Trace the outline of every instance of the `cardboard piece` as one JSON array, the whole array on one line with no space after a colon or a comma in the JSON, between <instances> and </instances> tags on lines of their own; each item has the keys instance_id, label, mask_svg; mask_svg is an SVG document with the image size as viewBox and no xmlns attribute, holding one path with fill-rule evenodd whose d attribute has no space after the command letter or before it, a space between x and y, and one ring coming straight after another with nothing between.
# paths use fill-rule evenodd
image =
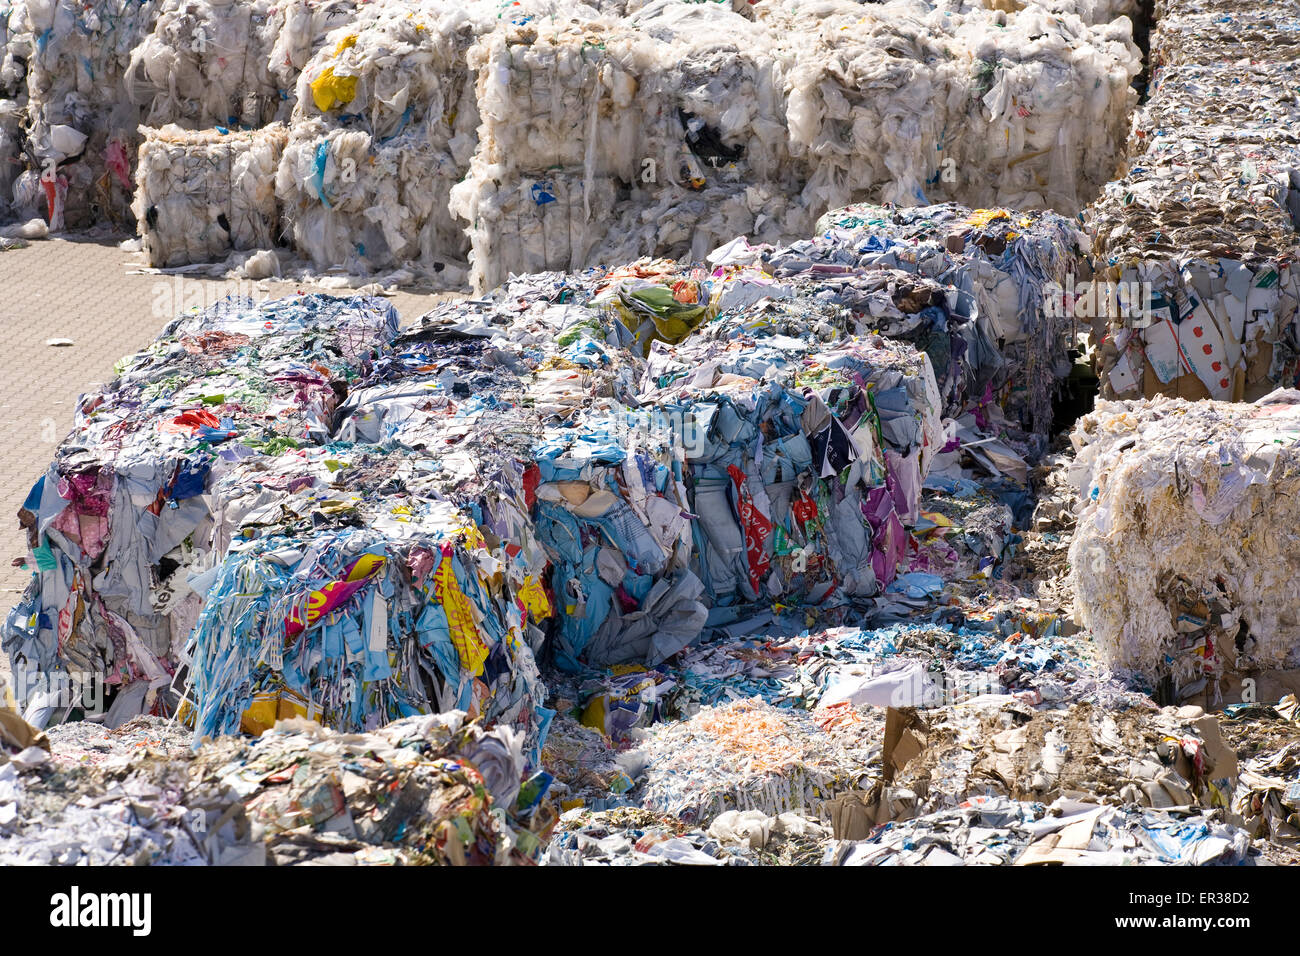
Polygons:
<instances>
[{"instance_id":1,"label":"cardboard piece","mask_svg":"<svg viewBox=\"0 0 1300 956\"><path fill-rule=\"evenodd\" d=\"M17 712L0 703L0 765L8 762L8 751L18 752L34 746L50 751L51 746L47 735L28 724Z\"/></svg>"},{"instance_id":2,"label":"cardboard piece","mask_svg":"<svg viewBox=\"0 0 1300 956\"><path fill-rule=\"evenodd\" d=\"M912 791L891 785L897 773L925 749L927 727L915 708L891 708L887 709L882 756L882 779L869 791L857 791L842 795L829 803L833 835L840 840L865 840L875 827L885 823L911 818L915 811L916 797Z\"/></svg>"}]
</instances>

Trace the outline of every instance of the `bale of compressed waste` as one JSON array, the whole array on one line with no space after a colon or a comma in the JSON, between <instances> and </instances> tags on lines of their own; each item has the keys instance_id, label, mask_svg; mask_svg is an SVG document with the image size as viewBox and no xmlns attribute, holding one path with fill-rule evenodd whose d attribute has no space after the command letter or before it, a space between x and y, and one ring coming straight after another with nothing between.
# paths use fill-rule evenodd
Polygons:
<instances>
[{"instance_id":1,"label":"bale of compressed waste","mask_svg":"<svg viewBox=\"0 0 1300 956\"><path fill-rule=\"evenodd\" d=\"M1278 390L1250 405L1160 398L1147 402L1104 402L1077 423L1071 437L1078 453L1070 475L1079 499L1079 517L1069 555L1077 621L1092 632L1103 657L1112 665L1141 673L1153 685L1168 679L1179 696L1188 697L1207 688L1212 701L1223 677L1300 664L1300 620L1296 615L1297 560L1284 515L1297 489L1297 441L1300 437L1300 391Z\"/></svg>"},{"instance_id":2,"label":"bale of compressed waste","mask_svg":"<svg viewBox=\"0 0 1300 956\"><path fill-rule=\"evenodd\" d=\"M842 306L885 335L914 343L929 354L942 387L947 412L956 418L969 413L987 417L995 404L1010 422L1031 433L1046 436L1053 423L1053 400L1070 369L1069 355L1078 323L1064 306L1064 295L1087 275L1087 239L1071 221L1050 212L1020 212L1008 209L973 209L955 204L904 207L859 203L829 212L817 222L814 237L760 255L766 268L820 304ZM921 282L896 288L893 298L903 316L897 320L868 297L882 270L904 270L947 287L940 290Z\"/></svg>"},{"instance_id":3,"label":"bale of compressed waste","mask_svg":"<svg viewBox=\"0 0 1300 956\"><path fill-rule=\"evenodd\" d=\"M280 244L280 211L274 188L274 177L289 135L285 126L275 124L255 131L239 132L217 129L190 132L172 124L159 129L140 127L141 141L136 172L136 191L133 207L145 257L150 265L169 267L224 259L231 251L266 249Z\"/></svg>"},{"instance_id":4,"label":"bale of compressed waste","mask_svg":"<svg viewBox=\"0 0 1300 956\"><path fill-rule=\"evenodd\" d=\"M1300 12L1293 4L1262 10L1174 0L1161 6L1152 40L1153 79L1149 98L1134 115L1127 172L1108 184L1085 214L1098 266L1097 287L1079 310L1092 326L1103 398L1168 396L1251 402L1277 387L1292 387L1300 374L1300 343L1295 322L1300 315L1300 275L1292 268L1300 242L1296 229L1300 179L1295 162L1295 41Z\"/></svg>"},{"instance_id":5,"label":"bale of compressed waste","mask_svg":"<svg viewBox=\"0 0 1300 956\"><path fill-rule=\"evenodd\" d=\"M220 472L247 456L270 455L328 440L334 411L347 382L397 330L397 312L384 300L302 296L258 304L234 298L174 320L150 347L122 361L118 378L85 394L79 402L71 435L60 445L46 474L36 483L20 511L35 571L31 583L6 621L3 644L15 669L105 682L115 700L109 714L112 724L157 708L172 712L169 690L202 597L185 583L188 572L221 558L209 551L205 535L211 523L211 502L205 495ZM68 707L38 694L23 701L29 719L41 725L68 712Z\"/></svg>"}]
</instances>

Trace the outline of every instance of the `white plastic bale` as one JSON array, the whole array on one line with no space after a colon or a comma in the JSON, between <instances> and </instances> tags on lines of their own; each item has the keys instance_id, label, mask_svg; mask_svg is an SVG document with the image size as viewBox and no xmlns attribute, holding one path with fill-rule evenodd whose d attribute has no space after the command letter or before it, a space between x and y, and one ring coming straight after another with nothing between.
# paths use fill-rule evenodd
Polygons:
<instances>
[{"instance_id":1,"label":"white plastic bale","mask_svg":"<svg viewBox=\"0 0 1300 956\"><path fill-rule=\"evenodd\" d=\"M1135 20L1141 12L1140 0L925 0L926 6L950 13L966 13L972 10L998 11L1008 13L1019 12L1032 5L1054 14L1074 14L1090 25L1108 23L1122 16ZM754 0L752 5L745 0L733 0L732 8L738 12L747 12L740 9L743 3L751 16L755 10L763 11L764 7L772 5L771 0ZM878 0L849 0L861 6L875 4ZM822 5L804 4L816 10ZM629 13L634 5L629 3Z\"/></svg>"},{"instance_id":2,"label":"white plastic bale","mask_svg":"<svg viewBox=\"0 0 1300 956\"><path fill-rule=\"evenodd\" d=\"M478 114L464 61L465 48L492 23L484 7L425 2L412 8L381 7L331 33L298 79L292 141L276 183L287 209L295 246L319 268L343 266L365 272L402 265L427 273L442 273L449 262L462 263L467 245L462 226L448 212L448 194L468 166Z\"/></svg>"},{"instance_id":3,"label":"white plastic bale","mask_svg":"<svg viewBox=\"0 0 1300 956\"><path fill-rule=\"evenodd\" d=\"M276 245L281 226L274 189L275 176L288 134L283 125L275 124L258 131L223 134L216 131L187 131L173 125L157 129L142 127L137 172L137 190L133 208L148 264L168 267L223 259L233 250L265 249Z\"/></svg>"},{"instance_id":4,"label":"white plastic bale","mask_svg":"<svg viewBox=\"0 0 1300 956\"><path fill-rule=\"evenodd\" d=\"M620 229L635 219L635 237L606 231L599 242L659 255L683 246L682 230L723 239L743 204L764 240L792 240L827 207L854 199L958 198L971 205L1053 206L1068 212L1110 173L1137 60L1127 20L1087 27L1105 4L1069 0L1007 13L968 3L813 4L605 3L594 6L536 0L501 10L495 2L288 3L160 0L131 36L114 33L112 45L131 69L92 95L77 92L67 101L80 117L108 98L126 105L128 138L140 116L190 127L260 125L275 117L293 123L289 173L279 178L296 245L321 269L348 264L368 272L402 266L435 272L467 253L466 237L505 249L476 226L476 210L501 204L541 179L582 176L582 216L563 215L585 250L593 195L611 186L618 192ZM338 131L369 134L365 166L340 204L309 185L326 135ZM63 171L70 226L96 215L87 198L110 181L74 164ZM42 36L28 22L59 14L65 0L25 0L14 51ZM662 245L645 246L647 215L703 215L661 226ZM317 101L312 89L326 72L344 80L345 99ZM489 264L486 246L475 254L479 276L516 271L523 259ZM43 203L44 186L14 183L30 206ZM690 200L720 189L726 210ZM752 209L754 195L800 199L773 198L771 210ZM379 182L394 171L407 179L398 185ZM576 259L560 265L579 269L594 260ZM42 128L53 149L54 122ZM527 257L549 260L549 248Z\"/></svg>"},{"instance_id":5,"label":"white plastic bale","mask_svg":"<svg viewBox=\"0 0 1300 956\"><path fill-rule=\"evenodd\" d=\"M20 121L21 123L21 107L16 99L0 99L0 220L5 219L12 206L13 188L14 182L22 170Z\"/></svg>"},{"instance_id":6,"label":"white plastic bale","mask_svg":"<svg viewBox=\"0 0 1300 956\"><path fill-rule=\"evenodd\" d=\"M152 27L158 9L155 0L105 0L87 5L71 0L27 0L15 4L9 16L9 45L4 72L13 71L19 58L25 59L29 168L55 178L62 205L51 217L75 229L101 221L123 221L130 201L129 159L140 111L123 94L123 79L132 51ZM72 155L60 143L78 140L58 135L58 127L68 127L87 138ZM16 184L27 200L30 188Z\"/></svg>"},{"instance_id":7,"label":"white plastic bale","mask_svg":"<svg viewBox=\"0 0 1300 956\"><path fill-rule=\"evenodd\" d=\"M469 223L473 285L484 289L539 262L551 269L580 269L599 263L615 263L642 256L701 255L740 231L774 240L806 230L807 219L783 197L797 193L804 167L791 161L785 124L784 63L768 30L717 4L690 4L658 0L623 20L610 17L503 25L468 51L482 121L469 177L452 192L451 210Z\"/></svg>"},{"instance_id":8,"label":"white plastic bale","mask_svg":"<svg viewBox=\"0 0 1300 956\"><path fill-rule=\"evenodd\" d=\"M1032 4L1054 14L1075 14L1088 24L1106 24L1122 16L1135 20L1141 12L1139 0L983 0L978 4L986 9L1008 12L1017 12Z\"/></svg>"},{"instance_id":9,"label":"white plastic bale","mask_svg":"<svg viewBox=\"0 0 1300 956\"><path fill-rule=\"evenodd\" d=\"M329 33L353 20L358 12L355 0L291 0L277 5L276 10L281 18L278 31L269 55L268 69L278 82L282 94L291 109L294 102L287 97L295 90L298 76Z\"/></svg>"},{"instance_id":10,"label":"white plastic bale","mask_svg":"<svg viewBox=\"0 0 1300 956\"><path fill-rule=\"evenodd\" d=\"M369 133L359 130L327 130L321 121L296 125L275 179L295 249L320 269L343 267L354 275L402 265L435 274L463 261L465 240L460 226L449 218L446 198L461 173L451 154L433 148L418 130L407 130L379 147Z\"/></svg>"},{"instance_id":11,"label":"white plastic bale","mask_svg":"<svg viewBox=\"0 0 1300 956\"><path fill-rule=\"evenodd\" d=\"M787 228L771 232L774 240L794 239L827 208L864 198L910 204L955 197L974 206L1001 204L1074 212L1109 177L1122 151L1139 59L1127 19L1092 28L1071 13L1052 17L1036 6L1009 14L970 5L939 11L920 1L861 6L852 3L760 4L753 23L720 5L655 0L626 17L503 25L469 51L482 122L470 175L452 194L452 210L469 222L475 286L526 268L525 260L553 260L523 240L488 236L501 217L477 213L509 196L511 210L524 210L515 199L538 182L581 175L589 184L606 176L646 211L687 213L693 206L676 201L682 189L752 189L800 198L767 218ZM702 220L679 220L676 227L722 236L718 215L707 209ZM637 236L638 254L669 255L666 245L647 247ZM605 260L590 258L556 266L577 269Z\"/></svg>"},{"instance_id":12,"label":"white plastic bale","mask_svg":"<svg viewBox=\"0 0 1300 956\"><path fill-rule=\"evenodd\" d=\"M349 0L325 4L317 16L305 13L302 2L276 5L266 0L164 0L155 29L134 49L126 81L129 95L145 104L143 122L154 126L172 123L196 130L217 125L259 127L278 117L287 118L286 95L294 89L290 53L311 40L303 36L317 19L326 22L325 12L347 15L354 6ZM293 25L293 40L276 48L287 20Z\"/></svg>"},{"instance_id":13,"label":"white plastic bale","mask_svg":"<svg viewBox=\"0 0 1300 956\"><path fill-rule=\"evenodd\" d=\"M296 247L318 268L342 267L359 274L402 266L447 283L462 277L468 245L464 224L450 212L451 188L464 178L474 152L479 113L474 82L466 62L467 51L477 39L501 24L499 4L485 0L468 4L425 0L412 4L391 4L364 9L354 21L330 33L300 74L295 99L292 139L277 181ZM563 14L586 18L599 16L593 7L535 0L510 7L514 22L553 19Z\"/></svg>"},{"instance_id":14,"label":"white plastic bale","mask_svg":"<svg viewBox=\"0 0 1300 956\"><path fill-rule=\"evenodd\" d=\"M700 261L716 247L740 234L768 242L804 221L802 209L787 196L765 186L719 185L697 191L681 186L665 186L652 191L626 190L615 178L601 177L588 181L579 174L560 174L541 179L524 178L507 184L476 185L467 180L453 190L454 207L464 211L471 222L470 285L480 291L494 288L513 274L548 271L578 271L593 266L613 266L647 256Z\"/></svg>"},{"instance_id":15,"label":"white plastic bale","mask_svg":"<svg viewBox=\"0 0 1300 956\"><path fill-rule=\"evenodd\" d=\"M1073 14L1050 14L1033 5L1012 13L962 6L959 12L934 9L919 0L906 0L864 7L831 0L814 4L765 3L759 18L780 26L794 51L789 93L789 125L794 156L805 156L814 168L803 197L814 214L857 200L886 201L912 205L953 199L975 207L1002 204L1029 209L1047 207L1071 214L1109 178L1122 152L1128 114L1137 99L1129 84L1141 67L1127 18L1092 27Z\"/></svg>"},{"instance_id":16,"label":"white plastic bale","mask_svg":"<svg viewBox=\"0 0 1300 956\"><path fill-rule=\"evenodd\" d=\"M471 222L470 282L477 290L494 288L514 273L568 270L573 263L585 264L598 255L597 245L615 219L618 188L613 178L601 177L586 184L580 175L567 175L535 180L524 178L505 184L467 181L453 190L453 200L466 199L465 205L453 205ZM589 220L584 210L592 212Z\"/></svg>"},{"instance_id":17,"label":"white plastic bale","mask_svg":"<svg viewBox=\"0 0 1300 956\"><path fill-rule=\"evenodd\" d=\"M22 170L20 123L26 104L26 47L18 42L14 33L10 28L10 19L18 19L17 3L0 2L0 219L6 218L11 208L13 183Z\"/></svg>"}]
</instances>

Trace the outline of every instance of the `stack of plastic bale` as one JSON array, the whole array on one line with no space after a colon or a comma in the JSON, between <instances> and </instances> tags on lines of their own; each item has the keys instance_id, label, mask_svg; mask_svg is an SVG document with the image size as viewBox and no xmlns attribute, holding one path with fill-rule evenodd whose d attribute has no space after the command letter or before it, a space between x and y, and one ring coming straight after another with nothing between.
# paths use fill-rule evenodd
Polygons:
<instances>
[{"instance_id":1,"label":"stack of plastic bale","mask_svg":"<svg viewBox=\"0 0 1300 956\"><path fill-rule=\"evenodd\" d=\"M5 623L4 644L14 668L49 678L66 674L81 682L103 680L113 695L108 717L111 727L140 712L172 710L168 690L203 596L187 584L187 571L207 566L220 556L204 553L213 472L251 456L275 456L287 450L329 441L333 413L349 379L360 375L371 356L397 333L397 312L384 300L306 296L261 303L231 299L200 313L183 315L168 326L151 347L121 362L117 379L81 397L70 436L59 446L48 472L33 488L18 515L28 535L34 578ZM37 694L24 701L29 719L42 725L58 716L50 696Z\"/></svg>"},{"instance_id":2,"label":"stack of plastic bale","mask_svg":"<svg viewBox=\"0 0 1300 956\"><path fill-rule=\"evenodd\" d=\"M538 431L526 386L527 358L513 347L497 348L486 337L446 327L437 320L449 314L472 325L475 307L447 304L374 363L338 410L335 445L275 461L252 460L221 480L213 492L219 530L214 550L230 549L214 585L239 592L237 604L207 608L192 638L196 674L193 689L200 732L223 732L289 713L320 711L330 726L353 727L409 712L458 708L517 728L537 747L550 721L532 652L543 636L537 625L553 614L544 583L545 554L533 537L530 509L529 451ZM321 594L333 617L317 626L308 595L307 627L294 626L291 614L306 595ZM266 564L292 542L298 545L282 568ZM262 647L292 641L283 658L267 657ZM359 633L374 636L362 658L351 643Z\"/></svg>"},{"instance_id":3,"label":"stack of plastic bale","mask_svg":"<svg viewBox=\"0 0 1300 956\"><path fill-rule=\"evenodd\" d=\"M1135 117L1128 176L1109 185L1087 214L1101 277L1109 292L1097 305L1094 326L1103 396L1125 398L1163 394L1192 399L1252 400L1280 385L1293 385L1300 370L1300 345L1295 324L1300 308L1300 277L1291 266L1300 247L1295 227L1300 211L1300 164L1296 163L1295 46L1300 30L1300 12L1292 8L1252 12L1214 8L1182 18L1182 5L1170 4L1153 38L1153 50L1166 50L1168 65L1158 71L1150 100ZM1237 17L1259 23L1258 45L1236 46ZM1237 63L1244 55L1267 62Z\"/></svg>"},{"instance_id":4,"label":"stack of plastic bale","mask_svg":"<svg viewBox=\"0 0 1300 956\"><path fill-rule=\"evenodd\" d=\"M581 327L569 338L558 316L585 309L543 301L523 309L509 288L490 301L441 305L372 364L337 411L336 444L279 459L251 458L214 485L214 552L228 554L212 585L239 598L207 606L190 642L200 734L267 724L277 714L320 712L330 726L355 727L408 712L455 707L520 730L535 748L543 741L549 719L533 656L546 636L539 626L554 614L545 579L547 554L535 537L531 513L539 480L532 454L543 421L564 421L592 394L612 393L620 365ZM317 626L311 608L323 600L334 617ZM353 644L360 633L375 637L362 658ZM291 622L306 594L306 628ZM286 639L292 643L279 658L263 650Z\"/></svg>"},{"instance_id":5,"label":"stack of plastic bale","mask_svg":"<svg viewBox=\"0 0 1300 956\"><path fill-rule=\"evenodd\" d=\"M1300 665L1300 622L1297 618L1296 561L1285 514L1296 488L1297 442L1300 437L1300 392L1280 389L1251 405L1159 398L1143 402L1099 402L1096 411L1080 420L1071 436L1078 453L1070 475L1080 500L1078 522L1069 554L1077 621L1091 631L1107 663L1138 672L1167 699L1202 699L1214 704L1240 691L1237 681L1273 669L1288 669Z\"/></svg>"},{"instance_id":6,"label":"stack of plastic bale","mask_svg":"<svg viewBox=\"0 0 1300 956\"><path fill-rule=\"evenodd\" d=\"M661 525L671 520L675 538L686 523L679 505L670 505L656 495L635 510L606 491L583 494L578 476L559 475L550 459L573 443L584 462L591 457L620 456L625 440L634 440L641 426L649 437L652 416L635 408L642 364L633 352L618 346L635 340L619 321L608 322L590 303L593 291L609 280L600 273L576 276L553 274L517 278L479 302L441 305L423 318L420 330L407 335L407 340L424 339L417 349L459 353L449 361L422 364L424 383L395 386L391 395L369 400L360 392L354 422L373 433L381 429L409 446L428 426L433 400L412 409L401 393L416 388L446 396L442 401L485 417L482 426L465 426L454 433L458 449L488 460L504 459L525 484L523 517L537 522L537 538L546 550L539 555L519 553L514 560L533 575L561 557L581 566L585 543L594 542L587 557L594 561L601 527L610 538L602 559L603 577L611 577L615 562L624 560L614 542L635 553L649 542L647 509ZM651 654L647 643L657 619L647 612L615 617L607 629L623 628L619 635L626 655L635 660ZM581 615L594 630L610 614L611 587L600 583L602 591L588 615L585 592L571 594L569 613ZM661 616L682 602L692 617L705 614L697 602L676 593L663 581L652 595ZM594 521L582 536L566 502ZM642 599L656 581L647 576L627 586ZM498 410L504 394L508 406L525 419L508 422ZM505 378L507 389L494 388L488 379ZM553 581L567 582L568 576L557 570ZM460 398L446 395L445 388L459 389ZM423 447L435 447L432 439L419 438ZM665 633L660 642L671 643L673 637ZM667 418L652 424L666 429Z\"/></svg>"},{"instance_id":7,"label":"stack of plastic bale","mask_svg":"<svg viewBox=\"0 0 1300 956\"><path fill-rule=\"evenodd\" d=\"M696 640L706 625L723 625L774 603L830 607L874 595L891 580L907 546L903 524L915 519L921 482L942 433L939 396L926 355L876 338L842 338L826 344L785 334L746 332L740 317L729 328L724 315L712 327L676 346L654 341L635 407L614 403L586 410L578 429L550 428L539 450L538 535L551 554L556 598L564 611L556 637L556 661L565 669L630 662L657 664Z\"/></svg>"},{"instance_id":8,"label":"stack of plastic bale","mask_svg":"<svg viewBox=\"0 0 1300 956\"><path fill-rule=\"evenodd\" d=\"M523 489L507 512L489 506L481 512L482 521L498 535L517 524L536 525L536 542L510 553L518 573L539 582L548 562L564 557L580 565L584 554L575 519L561 505L568 501L593 522L588 539L603 529L611 538L602 560L603 577L610 577L615 562L623 560L616 541L632 554L648 548L647 509L663 524L672 510L674 538L685 523L678 506L661 508L643 504L635 510L608 491L582 494L577 466L572 476L558 474L552 459L572 441L583 459L619 454L623 437L636 437L627 427L638 419L633 404L641 365L633 353L607 345L595 312L578 300L590 292L556 276L515 280L481 303L442 306L424 317L421 329L407 337L423 339L418 351L459 352L452 359L423 365L421 376L370 400L364 391L357 393L358 408L352 419L371 431L382 429L399 442L430 447L453 441L471 473L486 462L511 474L514 485ZM649 653L635 641L649 639L656 619L647 613L628 618L620 635L634 658ZM611 588L602 584L603 593L587 615L584 594L571 595L569 611L598 627L609 612ZM454 418L435 419L438 398L425 399L412 409L402 393L440 394L442 404L457 410ZM674 598L665 582L652 594L665 612ZM643 599L655 580L648 576L628 586ZM557 570L550 583L568 580ZM690 605L702 618L704 609ZM562 293L551 287L560 281Z\"/></svg>"},{"instance_id":9,"label":"stack of plastic bale","mask_svg":"<svg viewBox=\"0 0 1300 956\"><path fill-rule=\"evenodd\" d=\"M841 333L876 334L913 345L931 358L945 415L961 415L969 403L968 395L979 394L977 372L989 377L988 357L996 355L994 344L972 323L969 305L959 314L960 290L918 272L872 265L864 255L862 266L849 265L857 256L841 258L829 245L818 240L798 242L779 249L750 245L743 237L710 253L711 306L720 313L747 305L742 325L749 331L796 320L786 331L797 336L805 332L822 341Z\"/></svg>"},{"instance_id":10,"label":"stack of plastic bale","mask_svg":"<svg viewBox=\"0 0 1300 956\"><path fill-rule=\"evenodd\" d=\"M1142 66L1127 17L1091 27L1072 13L1050 13L1033 4L1015 13L963 6L958 12L934 8L920 0L901 0L877 5L764 3L758 20L784 37L794 63L787 78L790 153L810 166L802 203L814 215L862 199L916 205L948 199L979 206L1003 203L1022 209L1049 207L1071 214L1108 179L1122 155L1129 113L1137 99L1129 84Z\"/></svg>"},{"instance_id":11,"label":"stack of plastic bale","mask_svg":"<svg viewBox=\"0 0 1300 956\"><path fill-rule=\"evenodd\" d=\"M465 62L467 46L498 22L496 4L456 4L430 1L412 7L401 5L370 7L354 21L332 32L299 76L290 143L276 180L277 192L285 205L295 248L318 268L344 267L356 274L401 267L457 285L463 284L467 246L462 226L448 212L448 193L468 170L478 118L472 79Z\"/></svg>"},{"instance_id":12,"label":"stack of plastic bale","mask_svg":"<svg viewBox=\"0 0 1300 956\"><path fill-rule=\"evenodd\" d=\"M149 265L169 267L224 259L232 250L264 250L278 244L280 217L274 186L276 171L289 133L283 125L275 124L252 132L212 130L190 132L172 124L159 129L143 128L136 174L137 189L132 207Z\"/></svg>"},{"instance_id":13,"label":"stack of plastic bale","mask_svg":"<svg viewBox=\"0 0 1300 956\"><path fill-rule=\"evenodd\" d=\"M291 119L299 73L330 30L355 19L355 0L291 0L287 3L185 3L167 0L153 32L136 47L125 79L127 96L140 104L146 123L163 129L142 129L142 161L137 171L137 194L132 208L151 266L170 266L224 259L231 249L269 249L282 243L276 176L288 131L277 123ZM181 187L148 178L177 168L177 148L186 139L176 128L198 130L184 143L186 158L200 166L188 170ZM236 218L223 205L237 191L258 210L232 229L219 223ZM250 278L279 273L279 259L265 257L246 268ZM233 165L221 155L233 143L241 144L243 156ZM163 214L161 227L146 215L153 205ZM196 218L213 222L196 232L191 223ZM159 234L176 231L180 244ZM164 191L175 199L152 201ZM205 159L199 155L206 146L212 154ZM222 232L232 233L223 244Z\"/></svg>"},{"instance_id":14,"label":"stack of plastic bale","mask_svg":"<svg viewBox=\"0 0 1300 956\"><path fill-rule=\"evenodd\" d=\"M468 53L482 121L468 179L451 193L451 210L468 223L473 286L490 289L512 272L582 269L588 265L626 263L643 256L702 257L710 249L742 232L772 240L804 231L807 222L795 200L802 176L788 156L782 64L773 32L717 4L656 3L622 20L611 16L515 21L483 37Z\"/></svg>"},{"instance_id":15,"label":"stack of plastic bale","mask_svg":"<svg viewBox=\"0 0 1300 956\"><path fill-rule=\"evenodd\" d=\"M1004 411L1009 424L1034 434L1024 436L1031 452L1037 453L1052 425L1053 397L1070 369L1068 353L1074 342L1075 323L1061 299L1085 265L1086 238L1066 219L1052 213L1021 213L1005 210L973 210L952 204L907 208L858 204L828 213L818 222L815 237L761 255L770 274L794 286L798 295L824 305L847 308L859 321L891 338L911 342L931 356L949 415L973 413L981 426ZM881 308L878 288L898 269L915 275L911 285L901 277L891 279L895 309Z\"/></svg>"},{"instance_id":16,"label":"stack of plastic bale","mask_svg":"<svg viewBox=\"0 0 1300 956\"><path fill-rule=\"evenodd\" d=\"M83 228L102 221L122 222L128 215L131 192L130 160L140 111L123 93L123 80L132 51L152 29L160 5L154 0L110 0L89 4L65 0L24 0L15 3L9 16L9 43L13 67L25 59L27 100L24 119L26 166L14 184L14 206L20 218L47 217L52 229Z\"/></svg>"}]
</instances>

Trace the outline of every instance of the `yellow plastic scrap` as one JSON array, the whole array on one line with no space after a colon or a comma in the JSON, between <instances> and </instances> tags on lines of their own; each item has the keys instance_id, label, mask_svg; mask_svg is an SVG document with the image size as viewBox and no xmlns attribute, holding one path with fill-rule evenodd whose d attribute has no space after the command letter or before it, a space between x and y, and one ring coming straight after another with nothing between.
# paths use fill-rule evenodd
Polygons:
<instances>
[{"instance_id":1,"label":"yellow plastic scrap","mask_svg":"<svg viewBox=\"0 0 1300 956\"><path fill-rule=\"evenodd\" d=\"M354 47L358 38L357 34L352 34L343 38L338 44L334 50L332 55L335 57L339 56L344 50Z\"/></svg>"},{"instance_id":2,"label":"yellow plastic scrap","mask_svg":"<svg viewBox=\"0 0 1300 956\"><path fill-rule=\"evenodd\" d=\"M284 687L255 693L249 706L241 716L240 731L253 735L258 735L274 727L278 720L297 718L304 718L317 722L315 711L308 700Z\"/></svg>"},{"instance_id":3,"label":"yellow plastic scrap","mask_svg":"<svg viewBox=\"0 0 1300 956\"><path fill-rule=\"evenodd\" d=\"M313 99L318 109L324 112L349 103L355 98L358 81L357 76L335 76L332 66L326 68L311 84Z\"/></svg>"},{"instance_id":4,"label":"yellow plastic scrap","mask_svg":"<svg viewBox=\"0 0 1300 956\"><path fill-rule=\"evenodd\" d=\"M939 527L954 527L955 525L951 519L939 512L920 512L920 516L929 520Z\"/></svg>"},{"instance_id":5,"label":"yellow plastic scrap","mask_svg":"<svg viewBox=\"0 0 1300 956\"><path fill-rule=\"evenodd\" d=\"M477 549L489 550L486 540L481 533L476 525L472 521L466 523L455 529L455 533L463 537L464 543L467 548L472 550Z\"/></svg>"},{"instance_id":6,"label":"yellow plastic scrap","mask_svg":"<svg viewBox=\"0 0 1300 956\"><path fill-rule=\"evenodd\" d=\"M471 676L476 677L483 673L484 663L489 655L489 649L478 633L471 602L461 589L456 579L449 554L445 553L434 575L434 592L447 616L451 640L458 653L461 665Z\"/></svg>"},{"instance_id":7,"label":"yellow plastic scrap","mask_svg":"<svg viewBox=\"0 0 1300 956\"><path fill-rule=\"evenodd\" d=\"M979 209L973 211L972 215L966 220L966 224L970 226L979 227L987 226L990 222L1000 219L1010 219L1010 213L1004 209Z\"/></svg>"},{"instance_id":8,"label":"yellow plastic scrap","mask_svg":"<svg viewBox=\"0 0 1300 956\"><path fill-rule=\"evenodd\" d=\"M530 575L526 577L523 585L518 589L517 594L532 620L542 620L550 617L553 613L550 599L544 587L539 580Z\"/></svg>"}]
</instances>

